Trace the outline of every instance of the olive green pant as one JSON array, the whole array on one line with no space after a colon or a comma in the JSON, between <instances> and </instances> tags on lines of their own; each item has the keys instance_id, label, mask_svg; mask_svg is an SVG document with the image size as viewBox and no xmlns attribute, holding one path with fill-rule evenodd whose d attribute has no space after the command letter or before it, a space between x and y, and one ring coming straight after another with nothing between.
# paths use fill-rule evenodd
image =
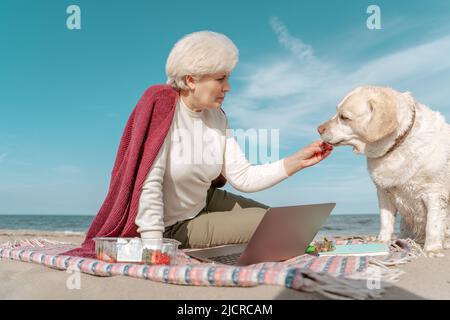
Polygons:
<instances>
[{"instance_id":1,"label":"olive green pant","mask_svg":"<svg viewBox=\"0 0 450 320\"><path fill-rule=\"evenodd\" d=\"M247 243L251 237L259 223L269 207L256 201L220 189L210 188L207 193L206 205L196 217L179 222L166 228L163 237L175 239L181 242L180 248L202 248L230 244L236 244Z\"/></svg>"}]
</instances>

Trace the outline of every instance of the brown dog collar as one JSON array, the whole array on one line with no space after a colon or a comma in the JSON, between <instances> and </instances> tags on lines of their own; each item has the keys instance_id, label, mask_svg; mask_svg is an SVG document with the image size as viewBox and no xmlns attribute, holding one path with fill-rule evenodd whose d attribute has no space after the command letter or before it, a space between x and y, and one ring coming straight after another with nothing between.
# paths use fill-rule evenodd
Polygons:
<instances>
[{"instance_id":1,"label":"brown dog collar","mask_svg":"<svg viewBox=\"0 0 450 320\"><path fill-rule=\"evenodd\" d=\"M401 145L404 141L412 129L413 125L414 126L416 115L416 110L415 103L412 108L413 115L412 120L410 124L407 129L401 136L397 137L393 145L390 147L386 153L379 157L378 158L384 157L393 151Z\"/></svg>"}]
</instances>

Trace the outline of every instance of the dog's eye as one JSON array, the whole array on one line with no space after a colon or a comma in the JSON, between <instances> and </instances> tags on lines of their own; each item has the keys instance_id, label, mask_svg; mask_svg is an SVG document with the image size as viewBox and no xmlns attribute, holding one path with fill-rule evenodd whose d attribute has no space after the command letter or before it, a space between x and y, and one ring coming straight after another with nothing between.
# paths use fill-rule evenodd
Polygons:
<instances>
[{"instance_id":1,"label":"dog's eye","mask_svg":"<svg viewBox=\"0 0 450 320\"><path fill-rule=\"evenodd\" d=\"M341 120L351 120L349 118L341 114L340 117Z\"/></svg>"}]
</instances>

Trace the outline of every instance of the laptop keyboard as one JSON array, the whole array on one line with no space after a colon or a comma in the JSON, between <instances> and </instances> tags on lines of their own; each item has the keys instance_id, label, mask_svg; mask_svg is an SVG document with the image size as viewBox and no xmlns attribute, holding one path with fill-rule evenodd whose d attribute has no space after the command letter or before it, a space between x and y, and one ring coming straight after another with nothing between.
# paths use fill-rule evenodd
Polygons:
<instances>
[{"instance_id":1,"label":"laptop keyboard","mask_svg":"<svg viewBox=\"0 0 450 320\"><path fill-rule=\"evenodd\" d=\"M235 254L224 255L212 257L208 257L209 260L213 260L213 261L228 265L236 265L237 262L242 253L233 253Z\"/></svg>"}]
</instances>

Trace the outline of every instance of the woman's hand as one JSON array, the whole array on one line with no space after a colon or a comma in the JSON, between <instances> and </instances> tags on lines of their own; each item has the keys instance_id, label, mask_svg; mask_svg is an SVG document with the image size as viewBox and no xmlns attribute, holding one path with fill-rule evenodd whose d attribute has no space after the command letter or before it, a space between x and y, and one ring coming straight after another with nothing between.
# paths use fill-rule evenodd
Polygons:
<instances>
[{"instance_id":1,"label":"woman's hand","mask_svg":"<svg viewBox=\"0 0 450 320\"><path fill-rule=\"evenodd\" d=\"M293 155L284 159L284 165L287 172L289 176L304 168L312 166L318 163L324 159L329 156L334 147L320 140L314 142L307 146L303 148Z\"/></svg>"}]
</instances>

